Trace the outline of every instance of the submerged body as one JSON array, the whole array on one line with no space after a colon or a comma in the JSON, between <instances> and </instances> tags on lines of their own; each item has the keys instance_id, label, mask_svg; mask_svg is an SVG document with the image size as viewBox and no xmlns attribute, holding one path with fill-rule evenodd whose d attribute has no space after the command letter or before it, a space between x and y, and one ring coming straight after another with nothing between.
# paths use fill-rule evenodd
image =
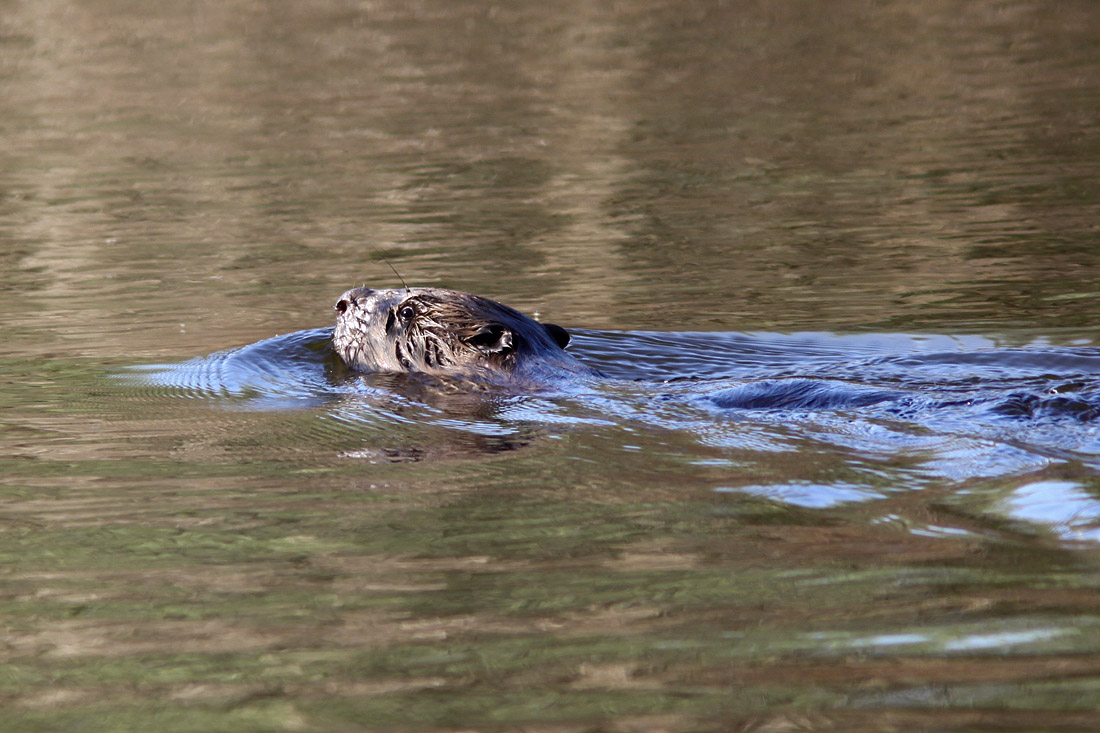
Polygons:
<instances>
[{"instance_id":1,"label":"submerged body","mask_svg":"<svg viewBox=\"0 0 1100 733\"><path fill-rule=\"evenodd\" d=\"M332 344L339 357L354 371L424 374L513 387L531 387L567 376L595 376L600 373L578 361L564 350L571 337L558 325L541 323L499 302L460 291L437 288L416 288L379 290L363 287L345 291L334 306L338 314Z\"/></svg>"}]
</instances>

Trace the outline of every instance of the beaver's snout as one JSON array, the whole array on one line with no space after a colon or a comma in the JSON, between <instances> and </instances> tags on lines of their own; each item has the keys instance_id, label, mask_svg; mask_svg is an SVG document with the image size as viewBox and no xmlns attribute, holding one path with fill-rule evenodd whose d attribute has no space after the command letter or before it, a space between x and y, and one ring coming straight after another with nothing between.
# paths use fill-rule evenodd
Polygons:
<instances>
[{"instance_id":1,"label":"beaver's snout","mask_svg":"<svg viewBox=\"0 0 1100 733\"><path fill-rule=\"evenodd\" d=\"M358 305L359 301L368 297L375 292L372 288L361 287L346 291L339 299L334 306L334 310L342 314L346 312L349 306Z\"/></svg>"}]
</instances>

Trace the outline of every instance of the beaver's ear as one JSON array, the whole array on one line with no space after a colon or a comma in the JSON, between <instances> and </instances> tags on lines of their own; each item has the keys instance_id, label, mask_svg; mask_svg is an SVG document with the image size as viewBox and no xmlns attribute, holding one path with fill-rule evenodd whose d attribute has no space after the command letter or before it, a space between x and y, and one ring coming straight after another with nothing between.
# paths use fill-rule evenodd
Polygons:
<instances>
[{"instance_id":1,"label":"beaver's ear","mask_svg":"<svg viewBox=\"0 0 1100 733\"><path fill-rule=\"evenodd\" d=\"M491 323L480 327L474 334L465 339L466 343L484 353L491 354L505 354L514 350L514 341L513 332L502 323Z\"/></svg>"},{"instance_id":2,"label":"beaver's ear","mask_svg":"<svg viewBox=\"0 0 1100 733\"><path fill-rule=\"evenodd\" d=\"M542 324L553 340L563 349L568 345L571 339L570 334L563 328L555 324L547 323Z\"/></svg>"}]
</instances>

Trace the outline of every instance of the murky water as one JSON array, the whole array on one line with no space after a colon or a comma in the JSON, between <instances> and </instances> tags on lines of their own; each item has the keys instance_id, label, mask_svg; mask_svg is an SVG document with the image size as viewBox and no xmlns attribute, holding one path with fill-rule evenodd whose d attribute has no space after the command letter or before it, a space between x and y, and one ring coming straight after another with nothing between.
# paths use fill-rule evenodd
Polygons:
<instances>
[{"instance_id":1,"label":"murky water","mask_svg":"<svg viewBox=\"0 0 1100 733\"><path fill-rule=\"evenodd\" d=\"M0 314L6 346L0 360L0 555L3 559L0 713L6 730L1094 731L1100 710L1100 352L1096 332L1100 263L1100 10L1086 2L468 2L154 3L62 0L0 7ZM325 346L335 298L352 284L397 285L387 260L411 283L477 291L573 330L573 352L609 378L540 394L466 393L408 380L342 375Z\"/></svg>"}]
</instances>

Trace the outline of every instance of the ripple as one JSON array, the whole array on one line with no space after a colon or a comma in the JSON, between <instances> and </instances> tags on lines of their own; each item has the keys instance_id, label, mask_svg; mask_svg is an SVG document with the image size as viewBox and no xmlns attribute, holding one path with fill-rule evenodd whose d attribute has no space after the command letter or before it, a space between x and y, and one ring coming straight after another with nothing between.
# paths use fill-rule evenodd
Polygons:
<instances>
[{"instance_id":1,"label":"ripple","mask_svg":"<svg viewBox=\"0 0 1100 733\"><path fill-rule=\"evenodd\" d=\"M307 411L310 417L296 426L299 441L340 444L346 456L416 457L514 449L530 441L529 429L599 430L613 425L644 424L691 436L699 443L720 449L777 452L804 450L808 440L827 450L848 452L872 472L877 464L903 457L910 462L911 480L921 475L953 480L1034 472L1067 455L1100 456L1100 351L1091 347L996 347L989 338L874 334L849 336L815 333L789 335L728 333L579 332L574 353L612 376L603 382L557 385L542 395L474 390L413 375L350 374L330 349L331 329L314 329L285 335L185 362L132 367L112 376L136 400L185 399L234 411L263 412ZM383 446L380 455L358 446L371 441Z\"/></svg>"}]
</instances>

